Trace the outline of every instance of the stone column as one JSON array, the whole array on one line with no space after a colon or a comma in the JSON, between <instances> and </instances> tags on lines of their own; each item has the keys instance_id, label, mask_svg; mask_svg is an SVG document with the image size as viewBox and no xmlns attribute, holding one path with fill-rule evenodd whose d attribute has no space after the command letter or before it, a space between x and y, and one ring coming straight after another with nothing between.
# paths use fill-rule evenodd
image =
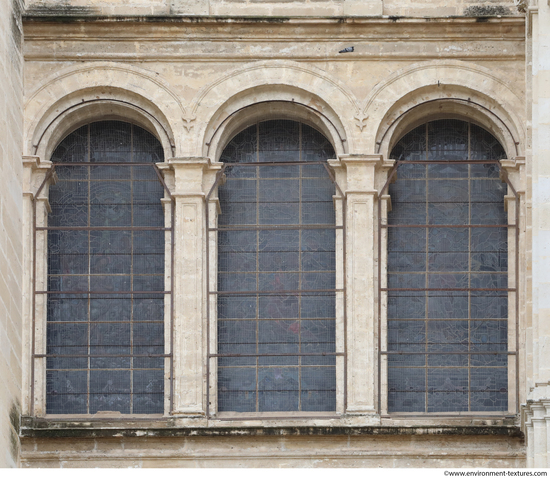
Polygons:
<instances>
[{"instance_id":1,"label":"stone column","mask_svg":"<svg viewBox=\"0 0 550 478\"><path fill-rule=\"evenodd\" d=\"M202 417L205 413L206 355L206 243L207 237L205 219L205 199L216 172L222 165L212 165L208 158L187 157L170 159L164 169L172 170L173 178L166 182L173 183L172 197L175 205L174 291L174 343L173 358L174 362L173 407L173 414L177 416Z\"/></svg>"},{"instance_id":2,"label":"stone column","mask_svg":"<svg viewBox=\"0 0 550 478\"><path fill-rule=\"evenodd\" d=\"M339 160L328 162L336 173L336 179L346 198L345 209L346 270L347 360L347 404L345 412L352 415L375 415L377 407L377 383L378 337L377 308L377 265L376 261L378 221L377 212L378 190L377 172L388 167L380 155L339 155Z\"/></svg>"}]
</instances>

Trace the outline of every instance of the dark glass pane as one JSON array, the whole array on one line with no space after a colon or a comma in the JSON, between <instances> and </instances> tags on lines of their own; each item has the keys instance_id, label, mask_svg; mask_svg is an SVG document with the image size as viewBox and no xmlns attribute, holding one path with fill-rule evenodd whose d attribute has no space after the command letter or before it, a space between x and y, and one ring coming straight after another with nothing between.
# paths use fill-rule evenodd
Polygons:
<instances>
[{"instance_id":1,"label":"dark glass pane","mask_svg":"<svg viewBox=\"0 0 550 478\"><path fill-rule=\"evenodd\" d=\"M468 160L468 123L457 120L438 120L427 123L428 137L428 160L446 161L451 160Z\"/></svg>"},{"instance_id":2,"label":"dark glass pane","mask_svg":"<svg viewBox=\"0 0 550 478\"><path fill-rule=\"evenodd\" d=\"M335 357L314 354L335 354L335 293L299 293L300 290L329 290L335 288L335 221L333 199L335 188L325 167L321 164L302 164L307 161L319 162L335 157L333 148L323 135L311 128L292 121L276 120L263 122L248 128L233 139L222 153L221 160L233 165L225 169L227 181L218 190L222 213L219 217L218 252L218 353L229 355L218 359L218 407L220 411L254 412L299 411L330 411L335 409ZM258 231L239 231L237 226L255 226ZM242 164L258 161L264 164L252 167ZM254 357L230 357L235 354L252 354ZM281 162L295 162L291 165L272 164ZM248 292L242 295L223 295L229 293ZM287 230L277 226L291 226Z\"/></svg>"},{"instance_id":3,"label":"dark glass pane","mask_svg":"<svg viewBox=\"0 0 550 478\"><path fill-rule=\"evenodd\" d=\"M501 411L507 410L507 321L508 293L490 290L508 288L508 241L507 214L504 209L504 198L508 188L500 179L500 169L498 163L482 163L505 158L504 149L492 135L478 126L457 120L438 120L419 126L399 141L390 156L401 161L426 161L422 164L399 163L395 182L387 189L392 199L392 209L388 216L388 224L407 226L427 224L440 227L388 227L388 288L420 290L388 293L388 350L400 353L388 356L388 411L415 412ZM504 226L500 227L465 227L470 225ZM480 161L480 164L467 164L468 160ZM415 351L427 354L410 354Z\"/></svg>"},{"instance_id":4,"label":"dark glass pane","mask_svg":"<svg viewBox=\"0 0 550 478\"><path fill-rule=\"evenodd\" d=\"M464 164L458 164L450 162L446 164L431 164L427 165L427 170L428 178L433 179L441 179L445 178L450 179L466 179L468 176L468 165Z\"/></svg>"},{"instance_id":5,"label":"dark glass pane","mask_svg":"<svg viewBox=\"0 0 550 478\"><path fill-rule=\"evenodd\" d=\"M424 318L426 315L426 297L424 292L390 292L388 295L388 319L397 319L401 318L405 319L418 318Z\"/></svg>"},{"instance_id":6,"label":"dark glass pane","mask_svg":"<svg viewBox=\"0 0 550 478\"><path fill-rule=\"evenodd\" d=\"M84 162L89 161L88 156L88 125L81 127L66 137L55 150L50 161L63 163ZM68 168L62 168L64 173L68 172Z\"/></svg>"},{"instance_id":7,"label":"dark glass pane","mask_svg":"<svg viewBox=\"0 0 550 478\"><path fill-rule=\"evenodd\" d=\"M52 414L80 414L87 413L87 401L88 397L87 382L87 371L67 371L47 370L46 375L47 413Z\"/></svg>"},{"instance_id":8,"label":"dark glass pane","mask_svg":"<svg viewBox=\"0 0 550 478\"><path fill-rule=\"evenodd\" d=\"M164 195L164 189L153 166L124 166L123 163L138 162L150 163L163 161L162 145L151 134L131 124L114 121L106 121L85 126L68 136L60 145L52 157L53 161L109 163L83 167L61 166L56 167L60 180L50 188L51 211L47 224L67 229L48 231L48 287L50 291L64 291L68 294L48 295L47 358L47 413L95 413L102 410L126 413L162 413L164 409L164 358L151 356L164 354L164 298L131 295L130 291L164 291L164 265L165 231L131 231L134 226L164 227L164 216L161 199ZM94 227L89 231L70 230L76 226ZM93 291L85 295L74 293L79 291ZM126 226L128 230L112 229Z\"/></svg>"},{"instance_id":9,"label":"dark glass pane","mask_svg":"<svg viewBox=\"0 0 550 478\"><path fill-rule=\"evenodd\" d=\"M471 160L497 160L506 158L506 154L502 146L494 136L482 128L474 124L471 124Z\"/></svg>"},{"instance_id":10,"label":"dark glass pane","mask_svg":"<svg viewBox=\"0 0 550 478\"><path fill-rule=\"evenodd\" d=\"M390 159L416 161L422 161L426 160L426 126L423 125L406 134L393 149L390 155ZM419 167L418 171L422 171Z\"/></svg>"}]
</instances>

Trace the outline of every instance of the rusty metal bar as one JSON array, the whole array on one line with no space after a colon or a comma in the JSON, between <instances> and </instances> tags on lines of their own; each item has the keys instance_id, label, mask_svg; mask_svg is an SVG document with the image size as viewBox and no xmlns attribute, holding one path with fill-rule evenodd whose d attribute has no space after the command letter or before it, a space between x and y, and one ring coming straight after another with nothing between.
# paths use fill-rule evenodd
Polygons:
<instances>
[{"instance_id":1,"label":"rusty metal bar","mask_svg":"<svg viewBox=\"0 0 550 478\"><path fill-rule=\"evenodd\" d=\"M248 162L228 163L224 163L229 167L243 167L270 166L285 166L322 165L326 164L326 161L280 161L278 162Z\"/></svg>"},{"instance_id":2,"label":"rusty metal bar","mask_svg":"<svg viewBox=\"0 0 550 478\"><path fill-rule=\"evenodd\" d=\"M455 420L459 420L462 418L476 418L481 419L486 418L492 420L500 418L500 419L511 418L516 418L512 415L504 415L498 412L494 412L491 416L491 412L478 412L477 416L475 411L466 413L462 412L447 412L447 415L441 413L432 413L428 412L422 413L408 412L396 412L389 415L381 415L380 418L386 418L390 419L401 418L442 418L449 418ZM444 390L439 393L446 392Z\"/></svg>"},{"instance_id":3,"label":"rusty metal bar","mask_svg":"<svg viewBox=\"0 0 550 478\"><path fill-rule=\"evenodd\" d=\"M153 294L170 294L172 291L36 291L37 294L53 294L84 295L90 295L94 294L101 295L106 295L110 294L117 295Z\"/></svg>"},{"instance_id":4,"label":"rusty metal bar","mask_svg":"<svg viewBox=\"0 0 550 478\"><path fill-rule=\"evenodd\" d=\"M154 167L157 165L154 163L120 162L95 162L83 161L81 162L55 162L55 165L59 167L60 166L66 167L67 166L81 167L100 166L108 166L115 167L122 166L126 167L139 166ZM145 180L137 180L140 181L147 181ZM107 178L106 181L110 181Z\"/></svg>"},{"instance_id":5,"label":"rusty metal bar","mask_svg":"<svg viewBox=\"0 0 550 478\"><path fill-rule=\"evenodd\" d=\"M118 417L107 418L101 417L96 417L94 413L84 415L86 422L111 422L115 421L119 422L122 420L128 420L132 422L157 422L157 420L162 419L163 414L150 414L146 417L138 414L124 414L122 418ZM75 422L75 417L65 417L62 415L46 416L40 418L40 422L54 423L63 422Z\"/></svg>"},{"instance_id":6,"label":"rusty metal bar","mask_svg":"<svg viewBox=\"0 0 550 478\"><path fill-rule=\"evenodd\" d=\"M474 291L495 291L510 292L514 292L517 290L514 288L381 288L382 291L436 291L434 292L445 291L467 292Z\"/></svg>"},{"instance_id":7,"label":"rusty metal bar","mask_svg":"<svg viewBox=\"0 0 550 478\"><path fill-rule=\"evenodd\" d=\"M343 292L344 289L317 289L313 290L294 290L272 291L211 291L210 294L215 295L280 295L301 295L305 293L330 293Z\"/></svg>"},{"instance_id":8,"label":"rusty metal bar","mask_svg":"<svg viewBox=\"0 0 550 478\"><path fill-rule=\"evenodd\" d=\"M280 230L313 230L317 229L338 230L342 230L344 226L322 225L306 225L302 226L296 225L268 225L264 226L230 226L226 227L224 226L216 228L209 228L208 230L209 232L218 231L243 231Z\"/></svg>"},{"instance_id":9,"label":"rusty metal bar","mask_svg":"<svg viewBox=\"0 0 550 478\"><path fill-rule=\"evenodd\" d=\"M476 225L472 224L462 225L448 225L426 224L416 224L412 225L408 224L396 224L392 225L386 224L382 224L381 227L384 228L457 228L461 229L472 228L502 228L500 229L509 228L515 228L519 227L515 224L499 225ZM462 252L460 251L452 251L455 252Z\"/></svg>"},{"instance_id":10,"label":"rusty metal bar","mask_svg":"<svg viewBox=\"0 0 550 478\"><path fill-rule=\"evenodd\" d=\"M394 160L399 164L421 164L425 165L442 164L491 164L500 165L499 160ZM452 181L455 180L461 180L461 178L446 178L444 179Z\"/></svg>"},{"instance_id":11,"label":"rusty metal bar","mask_svg":"<svg viewBox=\"0 0 550 478\"><path fill-rule=\"evenodd\" d=\"M210 197L222 176L223 175L219 173L225 169L225 163L221 170L217 172L214 184L205 198L205 224L206 258L205 262L206 266L206 318L206 327L207 357L211 356L210 355L210 296L210 249L209 245L210 241L209 224L210 226L209 205ZM206 363L206 372L207 376L206 385L206 408L205 412L207 420L210 417L210 385L211 379L210 374L210 360L207 358Z\"/></svg>"},{"instance_id":12,"label":"rusty metal bar","mask_svg":"<svg viewBox=\"0 0 550 478\"><path fill-rule=\"evenodd\" d=\"M380 353L384 355L517 355L519 352L507 351L493 351L487 352L487 351L449 352L438 351L430 352L412 352L390 351L381 351ZM430 366L433 368L463 368L463 366ZM399 367L408 368L423 368L426 366L410 366L404 365ZM481 368L492 368L493 366L482 365L484 366L478 366ZM438 345L436 342L429 345ZM501 367L495 367L496 368L503 368ZM495 345L498 343L494 343Z\"/></svg>"},{"instance_id":13,"label":"rusty metal bar","mask_svg":"<svg viewBox=\"0 0 550 478\"><path fill-rule=\"evenodd\" d=\"M70 231L74 230L91 231L152 231L150 230L159 231L171 231L171 228L161 227L135 226L137 227L127 226L112 226L108 227L92 226L47 226L45 227L37 227L36 230L38 231L61 230L65 230Z\"/></svg>"},{"instance_id":14,"label":"rusty metal bar","mask_svg":"<svg viewBox=\"0 0 550 478\"><path fill-rule=\"evenodd\" d=\"M241 354L209 354L209 357L236 357L274 357L287 356L291 357L306 356L344 356L344 353L340 352L321 352L319 353L275 353ZM284 365L287 366L293 366L291 365ZM314 365L317 367L318 365Z\"/></svg>"},{"instance_id":15,"label":"rusty metal bar","mask_svg":"<svg viewBox=\"0 0 550 478\"><path fill-rule=\"evenodd\" d=\"M97 324L127 324L131 322L128 320L121 321L117 320L106 321L104 320L94 320L90 323ZM48 321L49 324L87 324L89 321ZM159 324L165 322L162 320L139 320L139 324L150 324L154 323Z\"/></svg>"},{"instance_id":16,"label":"rusty metal bar","mask_svg":"<svg viewBox=\"0 0 550 478\"><path fill-rule=\"evenodd\" d=\"M137 357L140 358L151 358L170 357L170 354L106 354L45 354L36 354L35 357L40 358L76 358L80 357L99 358L109 357L110 358ZM78 346L68 346L73 348Z\"/></svg>"}]
</instances>

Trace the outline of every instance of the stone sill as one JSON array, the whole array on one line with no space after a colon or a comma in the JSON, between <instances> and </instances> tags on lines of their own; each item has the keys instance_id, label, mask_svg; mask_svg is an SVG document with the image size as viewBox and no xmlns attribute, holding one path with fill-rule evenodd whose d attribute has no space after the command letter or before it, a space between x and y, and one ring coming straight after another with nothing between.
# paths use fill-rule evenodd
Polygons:
<instances>
[{"instance_id":1,"label":"stone sill","mask_svg":"<svg viewBox=\"0 0 550 478\"><path fill-rule=\"evenodd\" d=\"M346 427L342 426L276 426L264 427L260 426L202 427L181 427L171 426L170 421L161 423L150 419L148 424L143 422L139 424L129 419L122 422L61 421L22 417L20 432L20 438L111 438L134 437L160 437L164 438L191 437L213 437L236 436L242 437L267 436L410 436L418 435L459 436L495 436L517 438L525 438L519 426L357 426Z\"/></svg>"}]
</instances>

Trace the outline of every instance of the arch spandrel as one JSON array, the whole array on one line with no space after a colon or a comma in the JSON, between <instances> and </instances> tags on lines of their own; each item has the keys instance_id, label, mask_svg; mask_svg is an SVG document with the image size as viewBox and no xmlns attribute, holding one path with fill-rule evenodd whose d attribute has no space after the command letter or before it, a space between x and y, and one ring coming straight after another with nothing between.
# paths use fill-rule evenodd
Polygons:
<instances>
[{"instance_id":1,"label":"arch spandrel","mask_svg":"<svg viewBox=\"0 0 550 478\"><path fill-rule=\"evenodd\" d=\"M356 99L339 80L333 78L319 69L293 61L259 61L249 66L235 70L204 87L197 95L188 109L193 118L193 123L196 127L194 134L197 149L194 154L199 155L205 154L202 148L213 139L218 142L214 135L224 120L247 106L270 101L291 102L300 103L319 117L324 117L328 128L333 123L332 132L324 131L334 140L335 136L345 139L345 147L334 144L337 152L352 151L357 141L354 129L354 112L359 111L359 105ZM289 106L288 113L290 118L304 121L304 115L293 114Z\"/></svg>"}]
</instances>

